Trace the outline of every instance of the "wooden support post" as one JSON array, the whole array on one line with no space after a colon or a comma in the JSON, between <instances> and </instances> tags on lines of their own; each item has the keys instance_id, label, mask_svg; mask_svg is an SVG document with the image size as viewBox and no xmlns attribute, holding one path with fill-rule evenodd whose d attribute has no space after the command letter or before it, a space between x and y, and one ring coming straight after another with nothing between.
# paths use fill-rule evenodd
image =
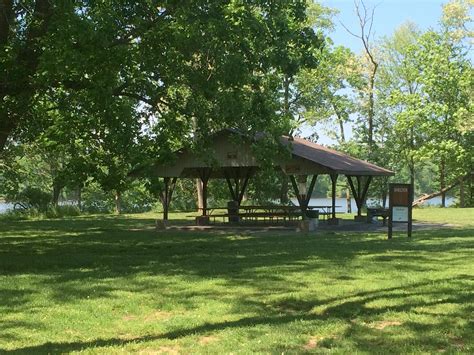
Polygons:
<instances>
[{"instance_id":1,"label":"wooden support post","mask_svg":"<svg viewBox=\"0 0 474 355\"><path fill-rule=\"evenodd\" d=\"M295 175L290 175L290 180L291 182L295 193L300 206L301 208L303 204L303 200L302 202L301 197L296 180L294 176Z\"/></svg>"},{"instance_id":2,"label":"wooden support post","mask_svg":"<svg viewBox=\"0 0 474 355\"><path fill-rule=\"evenodd\" d=\"M240 207L241 203L250 178L255 171L253 167L249 167L246 171L245 176L242 178L239 171L236 172L234 178L234 184L232 183L232 179L227 171L224 171L224 175L227 182L228 186L232 199L237 202Z\"/></svg>"},{"instance_id":3,"label":"wooden support post","mask_svg":"<svg viewBox=\"0 0 474 355\"><path fill-rule=\"evenodd\" d=\"M203 185L203 204L202 215L205 216L207 215L207 189L208 181L207 179L202 181Z\"/></svg>"},{"instance_id":4,"label":"wooden support post","mask_svg":"<svg viewBox=\"0 0 474 355\"><path fill-rule=\"evenodd\" d=\"M362 213L362 207L363 203L362 198L362 193L361 189L362 185L362 178L361 176L357 176L356 178L357 182L357 209L358 207L357 216L360 217L361 217Z\"/></svg>"},{"instance_id":5,"label":"wooden support post","mask_svg":"<svg viewBox=\"0 0 474 355\"><path fill-rule=\"evenodd\" d=\"M163 220L168 220L168 197L169 179L171 178L167 177L164 177L164 190L162 194L163 215Z\"/></svg>"},{"instance_id":6,"label":"wooden support post","mask_svg":"<svg viewBox=\"0 0 474 355\"><path fill-rule=\"evenodd\" d=\"M336 203L336 186L338 175L336 174L331 174L330 177L331 177L332 187L332 219L335 220L336 218L336 213L335 209Z\"/></svg>"},{"instance_id":7,"label":"wooden support post","mask_svg":"<svg viewBox=\"0 0 474 355\"><path fill-rule=\"evenodd\" d=\"M173 177L172 179L169 177L164 177L164 183L165 187L163 192L162 193L162 199L161 197L163 208L163 220L168 220L169 208L175 186L177 179L177 177Z\"/></svg>"},{"instance_id":8,"label":"wooden support post","mask_svg":"<svg viewBox=\"0 0 474 355\"><path fill-rule=\"evenodd\" d=\"M313 175L307 192L305 203L306 210L309 205L310 200L315 186L315 184L317 180L318 175Z\"/></svg>"},{"instance_id":9,"label":"wooden support post","mask_svg":"<svg viewBox=\"0 0 474 355\"><path fill-rule=\"evenodd\" d=\"M200 180L201 178L202 184L203 201L202 212L202 216L207 216L207 191L208 183L211 173L211 169L209 168L204 168L199 170Z\"/></svg>"},{"instance_id":10,"label":"wooden support post","mask_svg":"<svg viewBox=\"0 0 474 355\"><path fill-rule=\"evenodd\" d=\"M357 176L357 189L356 189L353 181L352 176L346 175L357 206L357 215L356 219L362 220L362 207L367 197L368 189L372 179L372 176L367 176L363 185L362 180L362 176Z\"/></svg>"},{"instance_id":11,"label":"wooden support post","mask_svg":"<svg viewBox=\"0 0 474 355\"><path fill-rule=\"evenodd\" d=\"M235 190L234 189L235 193L235 201L238 202L240 189L240 183L239 185L240 179L237 174L237 176L238 177L234 178Z\"/></svg>"},{"instance_id":12,"label":"wooden support post","mask_svg":"<svg viewBox=\"0 0 474 355\"><path fill-rule=\"evenodd\" d=\"M294 175L290 175L290 180L292 184L294 190L300 207L302 212L303 218L304 219L306 218L306 214L307 208L309 204L314 187L317 180L318 175L313 175L308 189L305 195L302 195L298 187L298 184Z\"/></svg>"},{"instance_id":13,"label":"wooden support post","mask_svg":"<svg viewBox=\"0 0 474 355\"><path fill-rule=\"evenodd\" d=\"M231 179L226 171L224 171L224 175L227 182L228 186L232 199L232 200L237 201L237 195L235 191L234 190Z\"/></svg>"},{"instance_id":14,"label":"wooden support post","mask_svg":"<svg viewBox=\"0 0 474 355\"><path fill-rule=\"evenodd\" d=\"M253 173L254 169L251 167L249 167L244 178L241 190L238 194L238 201L239 207L241 203L250 178Z\"/></svg>"},{"instance_id":15,"label":"wooden support post","mask_svg":"<svg viewBox=\"0 0 474 355\"><path fill-rule=\"evenodd\" d=\"M366 176L366 178L365 185L364 185L361 197L361 204L363 205L366 201L368 191L369 187L370 184L372 180L372 176Z\"/></svg>"},{"instance_id":16,"label":"wooden support post","mask_svg":"<svg viewBox=\"0 0 474 355\"><path fill-rule=\"evenodd\" d=\"M359 211L359 201L357 193L357 190L355 188L354 183L352 179L352 176L346 175L348 182L356 203L356 205Z\"/></svg>"}]
</instances>

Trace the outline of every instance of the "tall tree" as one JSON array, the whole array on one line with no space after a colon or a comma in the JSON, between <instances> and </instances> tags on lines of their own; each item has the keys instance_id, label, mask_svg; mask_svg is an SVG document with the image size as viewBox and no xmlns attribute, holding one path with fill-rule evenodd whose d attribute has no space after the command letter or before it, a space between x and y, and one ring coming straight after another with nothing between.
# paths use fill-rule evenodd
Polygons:
<instances>
[{"instance_id":1,"label":"tall tree","mask_svg":"<svg viewBox=\"0 0 474 355\"><path fill-rule=\"evenodd\" d=\"M358 31L351 30L343 24L346 30L353 36L361 41L364 51L362 57L364 71L366 78L366 85L364 89L359 92L362 99L362 109L361 113L367 125L362 125L364 139L367 146L367 151L369 159L372 157L374 148L374 131L375 109L376 79L379 66L379 59L377 58L376 51L373 44L373 25L374 21L375 7L368 8L363 0L354 0L355 12L359 22L359 26Z\"/></svg>"},{"instance_id":2,"label":"tall tree","mask_svg":"<svg viewBox=\"0 0 474 355\"><path fill-rule=\"evenodd\" d=\"M318 55L318 67L303 71L298 75L297 83L300 93L298 119L297 123L312 125L320 123L327 127L327 134L341 145L346 142L345 125L350 122L350 116L356 112L356 94L363 84L359 62L354 54L347 48L340 46L333 46L328 38L324 47Z\"/></svg>"},{"instance_id":3,"label":"tall tree","mask_svg":"<svg viewBox=\"0 0 474 355\"><path fill-rule=\"evenodd\" d=\"M411 25L406 25L399 29L392 38L385 41L383 51L385 62L382 68L380 85L385 89L383 93L389 114L393 115L393 133L391 139L395 151L399 151L409 167L411 183L415 181L415 162L420 159L434 163L437 168L439 188L443 207L445 203L445 194L448 187L463 181L473 169L473 148L472 111L472 64L468 57L468 43L458 30L463 27L458 19L466 19L462 12L456 12L458 21L448 21L452 13L447 18L445 13L440 31L431 30L421 34ZM453 1L456 6L465 2ZM451 8L449 2L444 11Z\"/></svg>"},{"instance_id":4,"label":"tall tree","mask_svg":"<svg viewBox=\"0 0 474 355\"><path fill-rule=\"evenodd\" d=\"M419 112L420 104L418 99L421 91L421 86L418 80L418 69L412 56L411 49L416 45L420 32L413 23L408 22L399 27L392 36L384 39L381 44L381 54L382 62L378 84L378 95L380 99L382 110L387 118L390 129L392 147L398 154L393 155L390 164L401 168L400 163L408 167L411 184L415 185L415 177L416 163L419 158L419 149L424 140L424 132L418 128L423 118L423 113Z\"/></svg>"},{"instance_id":5,"label":"tall tree","mask_svg":"<svg viewBox=\"0 0 474 355\"><path fill-rule=\"evenodd\" d=\"M473 154L472 146L473 128L466 131L460 129L472 110L472 98L473 76L472 66L463 47L452 42L447 38L446 33L438 33L430 31L420 37L418 50L414 54L419 62L420 75L419 79L423 87L423 101L427 119L425 127L430 138L423 147L426 154L437 163L439 170L439 182L440 190L444 190L449 181L455 180L473 170L472 160ZM442 205L445 206L445 193L442 193Z\"/></svg>"},{"instance_id":6,"label":"tall tree","mask_svg":"<svg viewBox=\"0 0 474 355\"><path fill-rule=\"evenodd\" d=\"M0 108L0 150L9 142L33 139L53 125L57 117L70 122L68 126L83 130L86 148L93 152L94 133L113 138L119 143L122 137L111 133L119 124L121 133L130 132L148 139L142 163L158 156L166 160L173 148L192 144L192 121L197 122L196 137L206 136L212 131L228 126L254 131L265 129L280 133L289 130L289 116L281 113L281 98L278 94L282 75L294 76L299 67L314 63L311 50L320 43L318 37L307 20L307 2L294 0L273 4L263 0L218 2L203 1L181 2L169 1L159 5L155 1L137 2L122 0L111 2L53 2L48 0L10 1L0 2L0 101L5 104ZM120 169L127 165L117 143L103 150L110 159L103 159L105 165L118 157ZM136 110L135 121L116 116L113 107L118 103L128 106L122 112ZM130 140L127 134L123 140L135 146L137 137ZM135 129L138 124L142 127L139 133Z\"/></svg>"}]
</instances>

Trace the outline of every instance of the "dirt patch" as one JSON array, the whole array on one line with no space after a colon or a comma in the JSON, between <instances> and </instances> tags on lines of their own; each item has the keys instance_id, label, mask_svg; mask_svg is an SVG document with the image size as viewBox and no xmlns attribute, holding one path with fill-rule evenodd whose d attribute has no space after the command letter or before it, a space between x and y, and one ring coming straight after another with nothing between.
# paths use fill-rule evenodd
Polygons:
<instances>
[{"instance_id":1,"label":"dirt patch","mask_svg":"<svg viewBox=\"0 0 474 355\"><path fill-rule=\"evenodd\" d=\"M163 320L171 318L173 314L171 312L163 311L159 311L161 310L157 311L156 311L146 316L144 319L145 322L151 322L159 320Z\"/></svg>"},{"instance_id":2,"label":"dirt patch","mask_svg":"<svg viewBox=\"0 0 474 355\"><path fill-rule=\"evenodd\" d=\"M164 354L177 355L181 353L181 350L179 346L162 346L157 349L146 349L139 352L139 354L147 355Z\"/></svg>"},{"instance_id":3,"label":"dirt patch","mask_svg":"<svg viewBox=\"0 0 474 355\"><path fill-rule=\"evenodd\" d=\"M122 317L122 320L126 321L130 321L138 319L137 318L137 317L133 315L126 315Z\"/></svg>"},{"instance_id":4,"label":"dirt patch","mask_svg":"<svg viewBox=\"0 0 474 355\"><path fill-rule=\"evenodd\" d=\"M451 342L453 346L459 349L464 349L465 345L463 339L456 337L450 337Z\"/></svg>"},{"instance_id":5,"label":"dirt patch","mask_svg":"<svg viewBox=\"0 0 474 355\"><path fill-rule=\"evenodd\" d=\"M398 326L402 324L402 322L396 321L377 321L379 322L374 322L368 325L368 327L375 329L382 330L387 327L392 326Z\"/></svg>"},{"instance_id":6,"label":"dirt patch","mask_svg":"<svg viewBox=\"0 0 474 355\"><path fill-rule=\"evenodd\" d=\"M156 311L151 313L145 316L141 316L139 317L135 315L126 315L122 317L122 320L127 321L134 321L139 319L143 319L143 321L147 322L151 322L155 321L168 319L172 317L173 313L165 311L158 310Z\"/></svg>"},{"instance_id":7,"label":"dirt patch","mask_svg":"<svg viewBox=\"0 0 474 355\"><path fill-rule=\"evenodd\" d=\"M303 349L307 350L311 350L316 348L318 346L318 342L323 338L319 337L310 337L310 338L307 343L303 346Z\"/></svg>"},{"instance_id":8,"label":"dirt patch","mask_svg":"<svg viewBox=\"0 0 474 355\"><path fill-rule=\"evenodd\" d=\"M176 355L179 354L180 354L180 347L178 346L163 346L158 349L158 354L163 354L163 353Z\"/></svg>"},{"instance_id":9,"label":"dirt patch","mask_svg":"<svg viewBox=\"0 0 474 355\"><path fill-rule=\"evenodd\" d=\"M204 345L206 345L210 343L216 342L218 339L218 337L214 336L210 335L212 336L205 336L200 338L199 340L199 344Z\"/></svg>"},{"instance_id":10,"label":"dirt patch","mask_svg":"<svg viewBox=\"0 0 474 355\"><path fill-rule=\"evenodd\" d=\"M150 355L167 354L176 355L181 353L181 350L179 346L162 346L157 349L145 349L138 352L138 354L145 355Z\"/></svg>"}]
</instances>

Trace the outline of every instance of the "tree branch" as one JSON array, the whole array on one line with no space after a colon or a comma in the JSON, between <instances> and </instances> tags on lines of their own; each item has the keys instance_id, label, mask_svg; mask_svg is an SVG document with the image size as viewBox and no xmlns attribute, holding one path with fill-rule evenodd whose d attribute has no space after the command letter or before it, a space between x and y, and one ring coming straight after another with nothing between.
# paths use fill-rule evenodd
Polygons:
<instances>
[{"instance_id":1,"label":"tree branch","mask_svg":"<svg viewBox=\"0 0 474 355\"><path fill-rule=\"evenodd\" d=\"M469 178L470 175L474 173L468 173L460 178L456 179L456 181L452 184L434 193L424 195L415 200L412 204L412 206L416 206L425 202L425 201L430 199L441 195L447 192L457 186L460 182L465 180Z\"/></svg>"}]
</instances>

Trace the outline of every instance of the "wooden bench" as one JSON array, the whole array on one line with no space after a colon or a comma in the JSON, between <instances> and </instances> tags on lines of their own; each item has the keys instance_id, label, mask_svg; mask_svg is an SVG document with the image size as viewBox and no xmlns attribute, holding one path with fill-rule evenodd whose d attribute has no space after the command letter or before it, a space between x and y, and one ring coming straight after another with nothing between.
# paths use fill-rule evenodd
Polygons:
<instances>
[{"instance_id":1,"label":"wooden bench","mask_svg":"<svg viewBox=\"0 0 474 355\"><path fill-rule=\"evenodd\" d=\"M367 223L371 223L373 218L376 217L382 217L383 219L383 224L385 227L386 223L386 220L389 216L389 209L383 208L367 208Z\"/></svg>"},{"instance_id":2,"label":"wooden bench","mask_svg":"<svg viewBox=\"0 0 474 355\"><path fill-rule=\"evenodd\" d=\"M213 218L214 222L216 218L223 218L224 220L236 216L238 217L240 222L262 222L285 221L289 221L297 219L301 217L301 213L287 212L277 212L273 211L271 212L249 212L234 214L230 214L226 213L209 215L210 218Z\"/></svg>"},{"instance_id":3,"label":"wooden bench","mask_svg":"<svg viewBox=\"0 0 474 355\"><path fill-rule=\"evenodd\" d=\"M222 222L230 221L234 217L238 217L238 222L270 222L289 222L297 220L302 217L302 212L299 206L287 206L270 205L266 206L239 206L239 212L235 214L228 214L228 207L222 207L206 208L207 214L206 221L216 223L216 220L222 219ZM331 214L331 206L308 206L308 211L318 211L320 216L324 219L327 219ZM198 218L201 218L196 216L196 223Z\"/></svg>"}]
</instances>

